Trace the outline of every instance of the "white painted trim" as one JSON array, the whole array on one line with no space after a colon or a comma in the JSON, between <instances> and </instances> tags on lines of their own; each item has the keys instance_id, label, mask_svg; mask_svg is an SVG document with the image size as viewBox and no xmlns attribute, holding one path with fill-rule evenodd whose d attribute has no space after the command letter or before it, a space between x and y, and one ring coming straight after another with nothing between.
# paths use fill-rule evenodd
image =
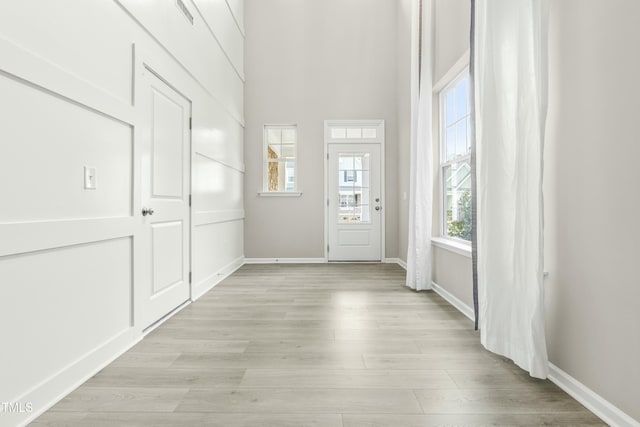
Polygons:
<instances>
[{"instance_id":1,"label":"white painted trim","mask_svg":"<svg viewBox=\"0 0 640 427\"><path fill-rule=\"evenodd\" d=\"M470 51L468 48L463 54L449 70L433 85L432 93L436 94L446 87L457 76L464 71L465 68L469 66L470 62Z\"/></svg>"},{"instance_id":2,"label":"white painted trim","mask_svg":"<svg viewBox=\"0 0 640 427\"><path fill-rule=\"evenodd\" d=\"M246 125L245 120L241 113L237 116L220 97L219 93L214 94L208 84L202 80L202 76L197 76L164 45L158 41L160 45L175 62L170 66L171 70L164 68L165 77L172 81L180 81L173 78L176 72L181 74L186 73L196 84L187 83L189 91L184 96L191 100L195 99L191 94L191 90L204 90L207 95L221 107L229 117L235 121L244 129ZM153 39L157 40L152 31L139 20L137 14L120 0L115 1L136 25L145 33ZM151 61L156 62L155 58L149 55L144 54L145 62L151 69L163 69L162 67L157 67L147 61ZM136 44L136 50L140 48Z\"/></svg>"},{"instance_id":3,"label":"white painted trim","mask_svg":"<svg viewBox=\"0 0 640 427\"><path fill-rule=\"evenodd\" d=\"M457 309L464 315L471 320L474 321L475 317L474 314L474 310L458 298L439 285L432 281L432 287L435 292Z\"/></svg>"},{"instance_id":4,"label":"white painted trim","mask_svg":"<svg viewBox=\"0 0 640 427\"><path fill-rule=\"evenodd\" d=\"M324 126L326 143L385 143L385 121L382 119L370 119L368 120L325 120ZM357 128L364 127L378 128L382 132L376 133L376 138L330 138L329 130L334 127L359 127Z\"/></svg>"},{"instance_id":5,"label":"white painted trim","mask_svg":"<svg viewBox=\"0 0 640 427\"><path fill-rule=\"evenodd\" d=\"M203 146L200 143L199 147L194 148L194 155L200 156L206 159L213 161L231 169L243 174L246 172L245 164L243 163L233 164L229 162L216 158L204 152L197 150Z\"/></svg>"},{"instance_id":6,"label":"white painted trim","mask_svg":"<svg viewBox=\"0 0 640 427\"><path fill-rule=\"evenodd\" d=\"M243 23L238 19L238 17L231 6L228 0L225 0L225 1L233 19L243 38L243 39L246 38L245 33L245 31L243 27Z\"/></svg>"},{"instance_id":7,"label":"white painted trim","mask_svg":"<svg viewBox=\"0 0 640 427\"><path fill-rule=\"evenodd\" d=\"M116 336L87 353L72 363L22 395L11 400L17 402L34 402L34 412L28 413L2 413L2 422L6 425L26 426L96 374L142 340L143 336L133 328L128 328Z\"/></svg>"},{"instance_id":8,"label":"white painted trim","mask_svg":"<svg viewBox=\"0 0 640 427\"><path fill-rule=\"evenodd\" d=\"M205 211L195 212L194 211L192 221L194 227L227 222L243 220L245 217L245 210L226 210L224 211Z\"/></svg>"},{"instance_id":9,"label":"white painted trim","mask_svg":"<svg viewBox=\"0 0 640 427\"><path fill-rule=\"evenodd\" d=\"M17 79L35 87L39 90L51 94L89 110L109 117L132 126L136 121L136 115L129 99L123 99L118 96L75 75L55 64L18 45L11 41L0 36L0 71L5 73L13 79Z\"/></svg>"},{"instance_id":10,"label":"white painted trim","mask_svg":"<svg viewBox=\"0 0 640 427\"><path fill-rule=\"evenodd\" d=\"M328 215L329 217L328 205L329 195L328 180L328 170L329 164L328 159L329 153L329 149L327 141L327 137L329 125L325 119L324 125L323 142L323 207L324 239L323 243L324 261L328 263L329 257L329 252L328 248L329 242L329 222Z\"/></svg>"},{"instance_id":11,"label":"white painted trim","mask_svg":"<svg viewBox=\"0 0 640 427\"><path fill-rule=\"evenodd\" d=\"M602 397L553 364L549 362L549 374L548 379L551 381L612 427L640 427L640 422L638 422Z\"/></svg>"},{"instance_id":12,"label":"white painted trim","mask_svg":"<svg viewBox=\"0 0 640 427\"><path fill-rule=\"evenodd\" d=\"M328 262L323 258L244 258L244 264L307 264L311 263L315 264Z\"/></svg>"},{"instance_id":13,"label":"white painted trim","mask_svg":"<svg viewBox=\"0 0 640 427\"><path fill-rule=\"evenodd\" d=\"M625 413L605 399L553 364L549 362L549 374L548 379L555 384L597 416L612 427L640 427L640 423ZM447 291L436 283L432 283L433 289L437 293L472 321L474 320L474 314L473 309Z\"/></svg>"},{"instance_id":14,"label":"white painted trim","mask_svg":"<svg viewBox=\"0 0 640 427\"><path fill-rule=\"evenodd\" d=\"M445 189L445 176L444 169L455 164L471 160L471 153L446 161L446 144L447 126L445 122L445 113L446 111L445 102L447 94L465 79L470 79L469 60L469 51L467 51L449 71L444 77L449 80L441 79L439 83L443 85L438 92L432 92L438 96L438 154L439 160L438 181L438 198L440 205L439 222L441 238L456 240L448 235L447 220L447 192ZM471 113L464 115L464 117L453 122L452 126L456 126L462 119L471 119Z\"/></svg>"},{"instance_id":15,"label":"white painted trim","mask_svg":"<svg viewBox=\"0 0 640 427\"><path fill-rule=\"evenodd\" d=\"M441 296L446 301L453 306L458 309L458 311L473 321L474 319L473 309L463 302L457 297L452 294L441 286L435 282L431 282L431 286L435 293ZM388 258L384 261L390 263L394 262L406 270L407 268L407 262L399 258Z\"/></svg>"},{"instance_id":16,"label":"white painted trim","mask_svg":"<svg viewBox=\"0 0 640 427\"><path fill-rule=\"evenodd\" d=\"M209 22L201 11L196 2L192 2L191 4L196 10L201 20L204 24L227 60L236 74L241 80L244 84L246 80L245 79L244 70L239 69L237 63L236 65L231 58L227 48L219 39L218 36ZM244 33L240 31L244 41L245 37ZM232 19L235 21L235 16L231 12Z\"/></svg>"},{"instance_id":17,"label":"white painted trim","mask_svg":"<svg viewBox=\"0 0 640 427\"><path fill-rule=\"evenodd\" d=\"M110 340L85 355L70 365L21 396L12 400L22 402L48 402L31 413L15 413L15 420L11 414L3 414L3 420L18 426L25 426L31 422L69 394L138 343L152 330L159 326L192 302L188 301L170 313L160 321L155 324L143 334L134 328L129 328ZM244 264L244 257L239 257L215 273L192 288L198 291L197 296L192 297L194 301L203 295L223 280L232 274ZM205 290L200 288L206 284ZM19 419L26 416L27 418Z\"/></svg>"},{"instance_id":18,"label":"white painted trim","mask_svg":"<svg viewBox=\"0 0 640 427\"><path fill-rule=\"evenodd\" d=\"M204 279L195 284L192 285L192 300L195 301L211 290L214 287L244 265L244 257L239 257L234 260L220 269L216 272L208 276Z\"/></svg>"},{"instance_id":19,"label":"white painted trim","mask_svg":"<svg viewBox=\"0 0 640 427\"><path fill-rule=\"evenodd\" d=\"M24 402L48 402L36 411L26 414L4 414L9 417L14 416L10 419L2 418L20 427L27 425L41 415L66 396L143 339L142 335L132 327L89 353L74 363L14 400ZM636 421L602 397L553 364L549 363L549 380L555 384L612 427L640 427L640 422ZM232 274L244 264L299 263L325 263L324 258L246 258L240 257L220 270L227 273L216 273L199 283L203 284L215 276L217 278L196 299L203 295L225 278ZM473 320L473 310L460 300L435 283L432 283L434 291L455 307L469 319ZM396 263L406 269L406 263L398 258L387 258L385 262Z\"/></svg>"},{"instance_id":20,"label":"white painted trim","mask_svg":"<svg viewBox=\"0 0 640 427\"><path fill-rule=\"evenodd\" d=\"M380 144L380 181L381 213L380 260L386 259L386 124L384 119L370 119L368 120L324 120L324 150L323 154L324 160L324 240L324 262L329 262L329 207L327 203L329 199L328 176L329 161L328 157L329 153L329 144ZM363 138L345 139L333 139L329 137L331 128L340 126L371 127L376 127L380 130L376 133L376 138L367 139Z\"/></svg>"},{"instance_id":21,"label":"white painted trim","mask_svg":"<svg viewBox=\"0 0 640 427\"><path fill-rule=\"evenodd\" d=\"M407 270L407 265L405 261L399 258L386 258L384 261L384 263L393 264L393 263L397 264L405 270Z\"/></svg>"},{"instance_id":22,"label":"white painted trim","mask_svg":"<svg viewBox=\"0 0 640 427\"><path fill-rule=\"evenodd\" d=\"M114 217L110 218L69 219L11 223L0 223L3 230L3 237L0 241L0 257L64 247L133 236L136 224L133 217Z\"/></svg>"},{"instance_id":23,"label":"white painted trim","mask_svg":"<svg viewBox=\"0 0 640 427\"><path fill-rule=\"evenodd\" d=\"M302 194L302 192L292 192L294 191L288 192L279 192L271 191L273 192L265 191L264 191L256 193L261 197L300 197Z\"/></svg>"},{"instance_id":24,"label":"white painted trim","mask_svg":"<svg viewBox=\"0 0 640 427\"><path fill-rule=\"evenodd\" d=\"M380 167L381 179L380 186L381 202L380 204L382 209L381 214L381 260L386 259L386 205L387 207L386 198L386 186L387 182L386 179L387 175L386 168L386 123L384 120L380 120L380 128L382 132L382 138L380 150L381 162ZM328 258L328 251L327 256Z\"/></svg>"},{"instance_id":25,"label":"white painted trim","mask_svg":"<svg viewBox=\"0 0 640 427\"><path fill-rule=\"evenodd\" d=\"M449 238L435 237L431 239L432 245L446 250L466 257L471 259L472 255L471 243L467 244L466 243L457 241L453 239Z\"/></svg>"},{"instance_id":26,"label":"white painted trim","mask_svg":"<svg viewBox=\"0 0 640 427\"><path fill-rule=\"evenodd\" d=\"M294 197L302 195L298 190L298 181L299 177L298 172L299 168L298 145L298 129L297 124L263 124L263 136L262 155L263 159L262 176L262 191L257 193L260 196L275 196ZM268 132L270 129L293 130L295 134L294 149L296 154L293 156L294 162L294 186L293 191L268 191L269 178L268 175L269 173L268 168L269 164L268 149L269 145L268 136ZM286 166L286 161L276 160L280 163L284 163ZM280 140L282 144L282 137Z\"/></svg>"},{"instance_id":27,"label":"white painted trim","mask_svg":"<svg viewBox=\"0 0 640 427\"><path fill-rule=\"evenodd\" d=\"M188 299L188 300L184 302L180 305L167 314L157 321L147 327L143 331L144 337L156 329L170 319L176 314L183 310L186 307L190 305L193 301L192 299Z\"/></svg>"}]
</instances>

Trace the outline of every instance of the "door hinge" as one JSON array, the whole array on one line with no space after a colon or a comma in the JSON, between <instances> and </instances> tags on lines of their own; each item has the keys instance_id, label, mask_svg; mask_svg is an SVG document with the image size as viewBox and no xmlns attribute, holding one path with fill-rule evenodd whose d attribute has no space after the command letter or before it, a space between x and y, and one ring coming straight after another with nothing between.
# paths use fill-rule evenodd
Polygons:
<instances>
[{"instance_id":1,"label":"door hinge","mask_svg":"<svg viewBox=\"0 0 640 427\"><path fill-rule=\"evenodd\" d=\"M330 204L330 199L327 199L327 206L331 205Z\"/></svg>"},{"instance_id":2,"label":"door hinge","mask_svg":"<svg viewBox=\"0 0 640 427\"><path fill-rule=\"evenodd\" d=\"M327 252L329 252L330 248L328 244L327 247Z\"/></svg>"},{"instance_id":3,"label":"door hinge","mask_svg":"<svg viewBox=\"0 0 640 427\"><path fill-rule=\"evenodd\" d=\"M192 283L192 272L189 272L189 283Z\"/></svg>"},{"instance_id":4,"label":"door hinge","mask_svg":"<svg viewBox=\"0 0 640 427\"><path fill-rule=\"evenodd\" d=\"M192 196L193 195L189 194L188 199L189 207L193 206L192 205Z\"/></svg>"},{"instance_id":5,"label":"door hinge","mask_svg":"<svg viewBox=\"0 0 640 427\"><path fill-rule=\"evenodd\" d=\"M329 153L327 153L327 161L329 158Z\"/></svg>"},{"instance_id":6,"label":"door hinge","mask_svg":"<svg viewBox=\"0 0 640 427\"><path fill-rule=\"evenodd\" d=\"M190 117L189 120L189 129L192 130L192 117Z\"/></svg>"}]
</instances>

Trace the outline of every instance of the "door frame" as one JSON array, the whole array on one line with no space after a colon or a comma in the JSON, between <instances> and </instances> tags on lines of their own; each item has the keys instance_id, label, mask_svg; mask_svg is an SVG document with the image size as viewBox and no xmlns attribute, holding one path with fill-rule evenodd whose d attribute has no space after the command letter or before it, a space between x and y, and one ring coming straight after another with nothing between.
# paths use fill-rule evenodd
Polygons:
<instances>
[{"instance_id":1,"label":"door frame","mask_svg":"<svg viewBox=\"0 0 640 427\"><path fill-rule=\"evenodd\" d=\"M386 196L385 191L386 187L385 148L385 121L382 119L374 120L324 120L324 127L324 218L324 261L329 263L329 223L330 219L329 200L329 145L352 144L364 143L369 144L380 144L380 195L381 199L380 250L380 262L385 262L386 256L386 231ZM346 128L353 127L377 128L376 138L331 138L331 128L340 128L342 127Z\"/></svg>"},{"instance_id":2,"label":"door frame","mask_svg":"<svg viewBox=\"0 0 640 427\"><path fill-rule=\"evenodd\" d=\"M132 263L133 273L131 315L131 326L138 329L144 334L149 333L164 321L193 301L193 283L192 279L193 265L193 230L194 212L192 203L194 150L192 125L194 105L193 97L189 95L188 86L181 90L169 81L188 81L189 77L180 70L172 67L162 67L160 63L156 63L151 55L138 45L132 44L133 58L133 85L131 93L131 107L136 119L132 130L133 142L133 184L132 217L136 226L132 244L133 248L133 258ZM141 271L145 266L140 265L139 251L148 249L141 248L140 240L144 225L141 214L142 204L142 182L141 165L142 157L141 136L142 128L148 125L148 117L144 117L144 110L140 108L140 101L146 84L143 80L146 73L150 73L188 101L190 106L188 175L186 179L188 183L189 210L188 245L188 261L189 299L182 304L147 326L143 322L144 305L146 301L141 296L141 288L144 284Z\"/></svg>"}]
</instances>

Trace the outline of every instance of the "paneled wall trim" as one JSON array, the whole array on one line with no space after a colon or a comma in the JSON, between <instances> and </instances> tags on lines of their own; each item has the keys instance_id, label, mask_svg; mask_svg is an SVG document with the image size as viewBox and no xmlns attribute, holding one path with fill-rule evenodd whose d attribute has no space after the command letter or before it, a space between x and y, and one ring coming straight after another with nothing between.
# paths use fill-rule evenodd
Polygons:
<instances>
[{"instance_id":1,"label":"paneled wall trim","mask_svg":"<svg viewBox=\"0 0 640 427\"><path fill-rule=\"evenodd\" d=\"M207 28L222 50L225 56L232 66L240 79L244 82L244 60L242 47L244 42L244 32L238 24L238 21L231 8L226 0L195 0L194 4L196 8ZM216 29L223 29L217 32ZM230 15L233 19L228 19Z\"/></svg>"},{"instance_id":2,"label":"paneled wall trim","mask_svg":"<svg viewBox=\"0 0 640 427\"><path fill-rule=\"evenodd\" d=\"M140 129L150 126L144 99L135 99L140 71L144 66L191 102L192 121L191 140L191 300L198 298L243 263L244 183L243 139L244 41L242 0L183 0L194 20L190 23L173 1L139 2L132 0L89 2L66 0L62 8L58 2L1 2L0 7L0 111L3 121L0 131L0 284L0 324L16 326L5 330L0 358L0 402L18 403L30 410L0 413L0 425L25 425L144 337L142 326L136 323L139 304L133 297L139 286L134 271L145 248L139 241L144 224L141 214L141 152ZM85 168L94 170L95 189L87 188Z\"/></svg>"}]
</instances>

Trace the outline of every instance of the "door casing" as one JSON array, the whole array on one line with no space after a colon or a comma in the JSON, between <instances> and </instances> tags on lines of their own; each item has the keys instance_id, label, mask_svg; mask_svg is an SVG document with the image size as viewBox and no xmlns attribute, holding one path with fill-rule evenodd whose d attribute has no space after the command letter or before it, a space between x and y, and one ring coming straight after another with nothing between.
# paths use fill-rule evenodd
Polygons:
<instances>
[{"instance_id":1,"label":"door casing","mask_svg":"<svg viewBox=\"0 0 640 427\"><path fill-rule=\"evenodd\" d=\"M193 211L190 202L188 207L186 236L188 240L186 247L187 254L186 273L188 277L188 298L182 304L149 323L149 319L146 317L147 303L143 287L148 285L145 275L145 270L149 267L143 263L150 255L142 253L149 250L142 241L145 232L144 228L149 226L141 215L143 197L142 190L142 180L147 178L142 176L141 163L144 153L141 142L144 137L144 127L149 125L149 118L145 116L146 112L141 103L146 101L144 97L146 88L152 83L144 79L149 79L149 75L163 83L189 103L189 118L193 115L193 102L188 96L164 78L157 68L149 64L143 59L148 56L141 54L140 49L135 49L135 83L133 103L136 111L136 124L134 130L134 194L132 215L135 221L137 228L134 238L134 257L133 261L134 277L132 293L134 302L132 306L133 326L145 332L152 330L161 320L192 301L193 285L190 280L192 268L192 235ZM192 178L193 158L192 135L189 130L187 164L183 177L187 184L186 197L190 197L192 190Z\"/></svg>"},{"instance_id":2,"label":"door casing","mask_svg":"<svg viewBox=\"0 0 640 427\"><path fill-rule=\"evenodd\" d=\"M325 120L324 125L324 261L329 263L329 230L330 212L328 203L329 199L329 159L328 157L330 144L354 144L363 143L380 145L380 189L381 205L380 243L381 247L380 252L380 261L385 262L386 256L385 239L386 198L385 189L386 185L385 170L385 121L381 119L377 120ZM377 129L376 138L331 138L331 130L334 128L350 128L373 128Z\"/></svg>"}]
</instances>

